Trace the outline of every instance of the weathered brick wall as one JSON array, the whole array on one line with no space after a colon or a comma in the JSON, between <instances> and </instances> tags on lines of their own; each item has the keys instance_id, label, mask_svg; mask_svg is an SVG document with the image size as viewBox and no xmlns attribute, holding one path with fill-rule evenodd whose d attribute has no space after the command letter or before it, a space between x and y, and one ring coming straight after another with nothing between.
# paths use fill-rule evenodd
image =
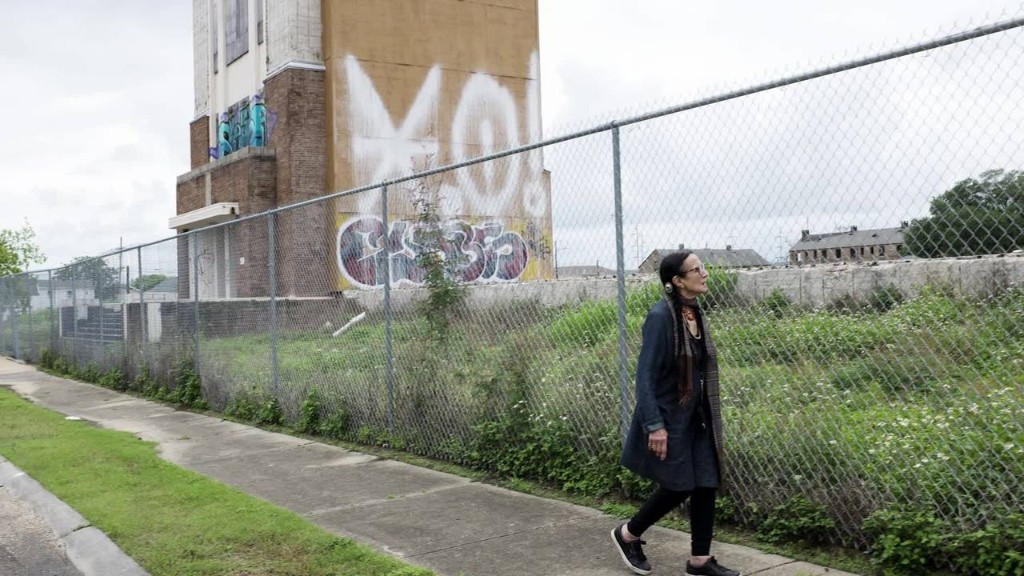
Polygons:
<instances>
[{"instance_id":1,"label":"weathered brick wall","mask_svg":"<svg viewBox=\"0 0 1024 576\"><path fill-rule=\"evenodd\" d=\"M277 183L277 205L284 206L319 197L329 192L326 187L327 147L324 72L315 70L287 69L267 80L264 93L268 109L277 115L277 121L268 144L276 150L278 160ZM284 296L327 296L334 285L333 244L334 230L332 202L319 204L280 214L276 224L278 294Z\"/></svg>"},{"instance_id":2,"label":"weathered brick wall","mask_svg":"<svg viewBox=\"0 0 1024 576\"><path fill-rule=\"evenodd\" d=\"M196 178L183 182L179 179L177 186L176 203L176 214L182 214L205 206L205 180L202 178Z\"/></svg>"},{"instance_id":3,"label":"weathered brick wall","mask_svg":"<svg viewBox=\"0 0 1024 576\"><path fill-rule=\"evenodd\" d=\"M209 203L238 202L240 216L256 214L274 209L277 196L277 164L275 150L267 148L245 148L224 158L209 163L178 178L178 214L206 206L207 185L210 190ZM236 297L268 296L267 224L265 219L257 219L228 227L232 268L235 272ZM191 253L184 238L179 241L178 258L179 298L191 298L191 286L189 265Z\"/></svg>"},{"instance_id":4,"label":"weathered brick wall","mask_svg":"<svg viewBox=\"0 0 1024 576\"><path fill-rule=\"evenodd\" d=\"M210 137L209 116L204 115L190 123L190 168L194 169L206 164L209 160Z\"/></svg>"},{"instance_id":5,"label":"weathered brick wall","mask_svg":"<svg viewBox=\"0 0 1024 576\"><path fill-rule=\"evenodd\" d=\"M217 338L246 335L265 334L270 333L270 300L261 298L207 301L199 301L199 321L203 338ZM343 298L312 298L308 299L277 299L276 304L276 315L279 332L302 330L324 329L325 323L330 322L331 329L339 327L363 310L354 301ZM187 302L172 302L152 303L148 306L159 306L162 326L161 341L175 341L182 338L189 339L195 327L195 303ZM129 316L128 337L133 343L139 336L138 303L126 304Z\"/></svg>"}]
</instances>

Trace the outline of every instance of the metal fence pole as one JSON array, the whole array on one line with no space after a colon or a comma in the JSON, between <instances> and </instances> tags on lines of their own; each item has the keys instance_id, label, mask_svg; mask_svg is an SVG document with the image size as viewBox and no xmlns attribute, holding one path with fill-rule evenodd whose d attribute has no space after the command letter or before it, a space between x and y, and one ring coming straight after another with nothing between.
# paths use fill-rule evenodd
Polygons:
<instances>
[{"instance_id":1,"label":"metal fence pole","mask_svg":"<svg viewBox=\"0 0 1024 576\"><path fill-rule=\"evenodd\" d=\"M6 330L5 325L7 324L6 315L6 294L7 278L0 278L0 355L6 354Z\"/></svg>"},{"instance_id":2,"label":"metal fence pole","mask_svg":"<svg viewBox=\"0 0 1024 576\"><path fill-rule=\"evenodd\" d=\"M31 290L29 290L28 325L28 349L27 353L29 361L35 362L36 358L34 351L36 347L34 331L34 318L33 320L34 312L31 303Z\"/></svg>"},{"instance_id":3,"label":"metal fence pole","mask_svg":"<svg viewBox=\"0 0 1024 576\"><path fill-rule=\"evenodd\" d=\"M71 268L72 303L72 343L73 365L78 368L77 315L77 279L76 268Z\"/></svg>"},{"instance_id":4,"label":"metal fence pole","mask_svg":"<svg viewBox=\"0 0 1024 576\"><path fill-rule=\"evenodd\" d=\"M145 289L145 283L143 278L142 257L141 248L137 248L137 255L139 294L139 302L140 344L141 358L143 365L148 365L148 353L147 344L148 340L146 311L146 307L144 299Z\"/></svg>"},{"instance_id":5,"label":"metal fence pole","mask_svg":"<svg viewBox=\"0 0 1024 576\"><path fill-rule=\"evenodd\" d=\"M624 442L629 424L629 380L626 335L626 298L624 272L624 248L622 198L620 137L619 127L615 126L612 130L613 156L615 221L617 274L618 340L619 364L620 411L620 432Z\"/></svg>"},{"instance_id":6,"label":"metal fence pole","mask_svg":"<svg viewBox=\"0 0 1024 576\"><path fill-rule=\"evenodd\" d=\"M18 307L19 291L17 288L18 282L15 282L15 288L11 299L11 323L13 331L13 340L14 358L20 360L22 359L20 343L20 331L18 313Z\"/></svg>"},{"instance_id":7,"label":"metal fence pole","mask_svg":"<svg viewBox=\"0 0 1024 576\"><path fill-rule=\"evenodd\" d=\"M384 233L384 245L385 255L383 261L384 293L385 328L386 377L387 389L387 425L389 434L394 434L394 425L395 385L392 340L392 330L393 312L390 299L390 258L387 250L389 223L387 197L387 186L383 186L381 190L382 208L382 217Z\"/></svg>"},{"instance_id":8,"label":"metal fence pole","mask_svg":"<svg viewBox=\"0 0 1024 576\"><path fill-rule=\"evenodd\" d=\"M0 333L3 337L1 343L0 352L6 355L13 337L13 329L11 323L11 315L9 302L10 298L10 277L6 277L0 287L0 321L4 323L4 328Z\"/></svg>"},{"instance_id":9,"label":"metal fence pole","mask_svg":"<svg viewBox=\"0 0 1024 576\"><path fill-rule=\"evenodd\" d=\"M199 237L197 232L193 231L190 236L192 244L192 256L193 264L192 268L193 300L193 342L194 346L193 371L196 376L200 376L200 369L199 324L200 320L199 305L199 270L198 249Z\"/></svg>"},{"instance_id":10,"label":"metal fence pole","mask_svg":"<svg viewBox=\"0 0 1024 576\"><path fill-rule=\"evenodd\" d=\"M99 319L99 337L101 358L104 350L105 336L105 309L103 305L103 290L100 289L101 279L98 275L95 282L97 287L95 295L99 305L98 307ZM107 263L104 260L100 260L101 265L105 268Z\"/></svg>"},{"instance_id":11,"label":"metal fence pole","mask_svg":"<svg viewBox=\"0 0 1024 576\"><path fill-rule=\"evenodd\" d=\"M270 304L271 361L272 367L272 392L275 398L278 396L279 383L278 342L278 332L276 298L277 283L276 266L276 252L275 227L276 213L268 213L267 221L268 235L268 273Z\"/></svg>"},{"instance_id":12,"label":"metal fence pole","mask_svg":"<svg viewBox=\"0 0 1024 576\"><path fill-rule=\"evenodd\" d=\"M49 298L50 339L50 348L53 353L58 353L58 340L59 336L57 332L58 328L58 324L55 318L56 313L55 308L55 292L53 284L52 271L47 271L47 279Z\"/></svg>"}]
</instances>

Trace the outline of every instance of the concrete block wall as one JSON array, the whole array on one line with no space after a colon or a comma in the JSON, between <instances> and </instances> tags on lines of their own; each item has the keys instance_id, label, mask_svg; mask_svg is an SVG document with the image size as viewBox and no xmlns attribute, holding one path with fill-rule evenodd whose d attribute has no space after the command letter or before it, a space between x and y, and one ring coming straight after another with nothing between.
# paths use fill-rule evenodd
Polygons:
<instances>
[{"instance_id":1,"label":"concrete block wall","mask_svg":"<svg viewBox=\"0 0 1024 576\"><path fill-rule=\"evenodd\" d=\"M1024 285L1024 254L959 259L954 258L869 264L825 265L810 267L781 267L758 270L737 271L737 296L748 301L757 301L779 289L796 304L819 307L837 299L851 297L864 301L877 288L892 285L906 297L917 296L926 285L940 285L970 297L984 297L1010 286ZM545 307L555 307L595 300L616 300L617 280L607 277L468 286L467 305L471 311L485 310L497 305L519 302L533 302ZM279 330L319 329L328 321L337 327L363 311L372 315L383 314L383 290L347 290L333 298L282 298L278 300ZM223 337L241 334L265 333L269 328L269 299L235 299L200 302L204 337ZM194 324L192 303L187 302L159 302L165 330L191 330ZM416 303L428 295L424 288L392 289L390 298L396 314L410 313ZM655 275L636 275L626 279L627 292L657 281Z\"/></svg>"},{"instance_id":2,"label":"concrete block wall","mask_svg":"<svg viewBox=\"0 0 1024 576\"><path fill-rule=\"evenodd\" d=\"M818 307L841 298L867 299L874 290L887 286L894 286L906 297L916 296L926 285L938 285L951 289L956 293L970 297L984 297L1011 285L1024 283L1024 254L1010 254L1002 256L907 260L859 264L854 263L778 268L738 272L737 289L741 296L753 300L758 300L780 289L792 302L807 306Z\"/></svg>"}]
</instances>

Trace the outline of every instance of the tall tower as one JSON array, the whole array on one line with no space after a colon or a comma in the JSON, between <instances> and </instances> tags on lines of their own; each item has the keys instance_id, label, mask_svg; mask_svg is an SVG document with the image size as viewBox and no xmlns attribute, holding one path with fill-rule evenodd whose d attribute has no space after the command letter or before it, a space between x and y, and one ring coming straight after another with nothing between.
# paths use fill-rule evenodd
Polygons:
<instances>
[{"instance_id":1,"label":"tall tower","mask_svg":"<svg viewBox=\"0 0 1024 576\"><path fill-rule=\"evenodd\" d=\"M195 118L191 123L191 171L178 178L177 214L169 224L181 232L503 150L540 140L538 25L536 0L194 0ZM399 185L389 190L386 228L379 193L352 196L281 213L274 232L278 293L283 296L324 296L343 288L383 286L383 259L389 259L392 285L421 283L415 264L417 201L428 200L439 210L461 280L477 282L502 282L552 277L550 189L540 150ZM261 221L196 234L193 243L180 241L179 278L198 268L201 298L265 296L267 281L267 224ZM181 282L186 294L191 282Z\"/></svg>"}]
</instances>

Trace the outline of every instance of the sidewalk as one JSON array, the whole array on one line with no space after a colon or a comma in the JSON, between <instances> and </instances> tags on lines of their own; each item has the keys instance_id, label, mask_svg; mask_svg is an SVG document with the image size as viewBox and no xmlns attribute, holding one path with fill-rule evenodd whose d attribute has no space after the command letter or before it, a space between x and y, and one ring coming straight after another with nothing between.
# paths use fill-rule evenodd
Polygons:
<instances>
[{"instance_id":1,"label":"sidewalk","mask_svg":"<svg viewBox=\"0 0 1024 576\"><path fill-rule=\"evenodd\" d=\"M591 576L628 576L607 535L617 520L596 510L510 491L451 475L202 415L186 412L91 385L53 377L5 358L0 360L0 383L40 406L71 416L78 416L106 428L130 432L142 439L158 443L161 455L167 460L288 509L332 533L351 538L444 576L528 576L532 575ZM712 551L723 563L748 575L781 576L853 575L744 547L716 542ZM689 547L688 535L656 526L644 535L649 544L645 549L658 574L682 574Z\"/></svg>"}]
</instances>

